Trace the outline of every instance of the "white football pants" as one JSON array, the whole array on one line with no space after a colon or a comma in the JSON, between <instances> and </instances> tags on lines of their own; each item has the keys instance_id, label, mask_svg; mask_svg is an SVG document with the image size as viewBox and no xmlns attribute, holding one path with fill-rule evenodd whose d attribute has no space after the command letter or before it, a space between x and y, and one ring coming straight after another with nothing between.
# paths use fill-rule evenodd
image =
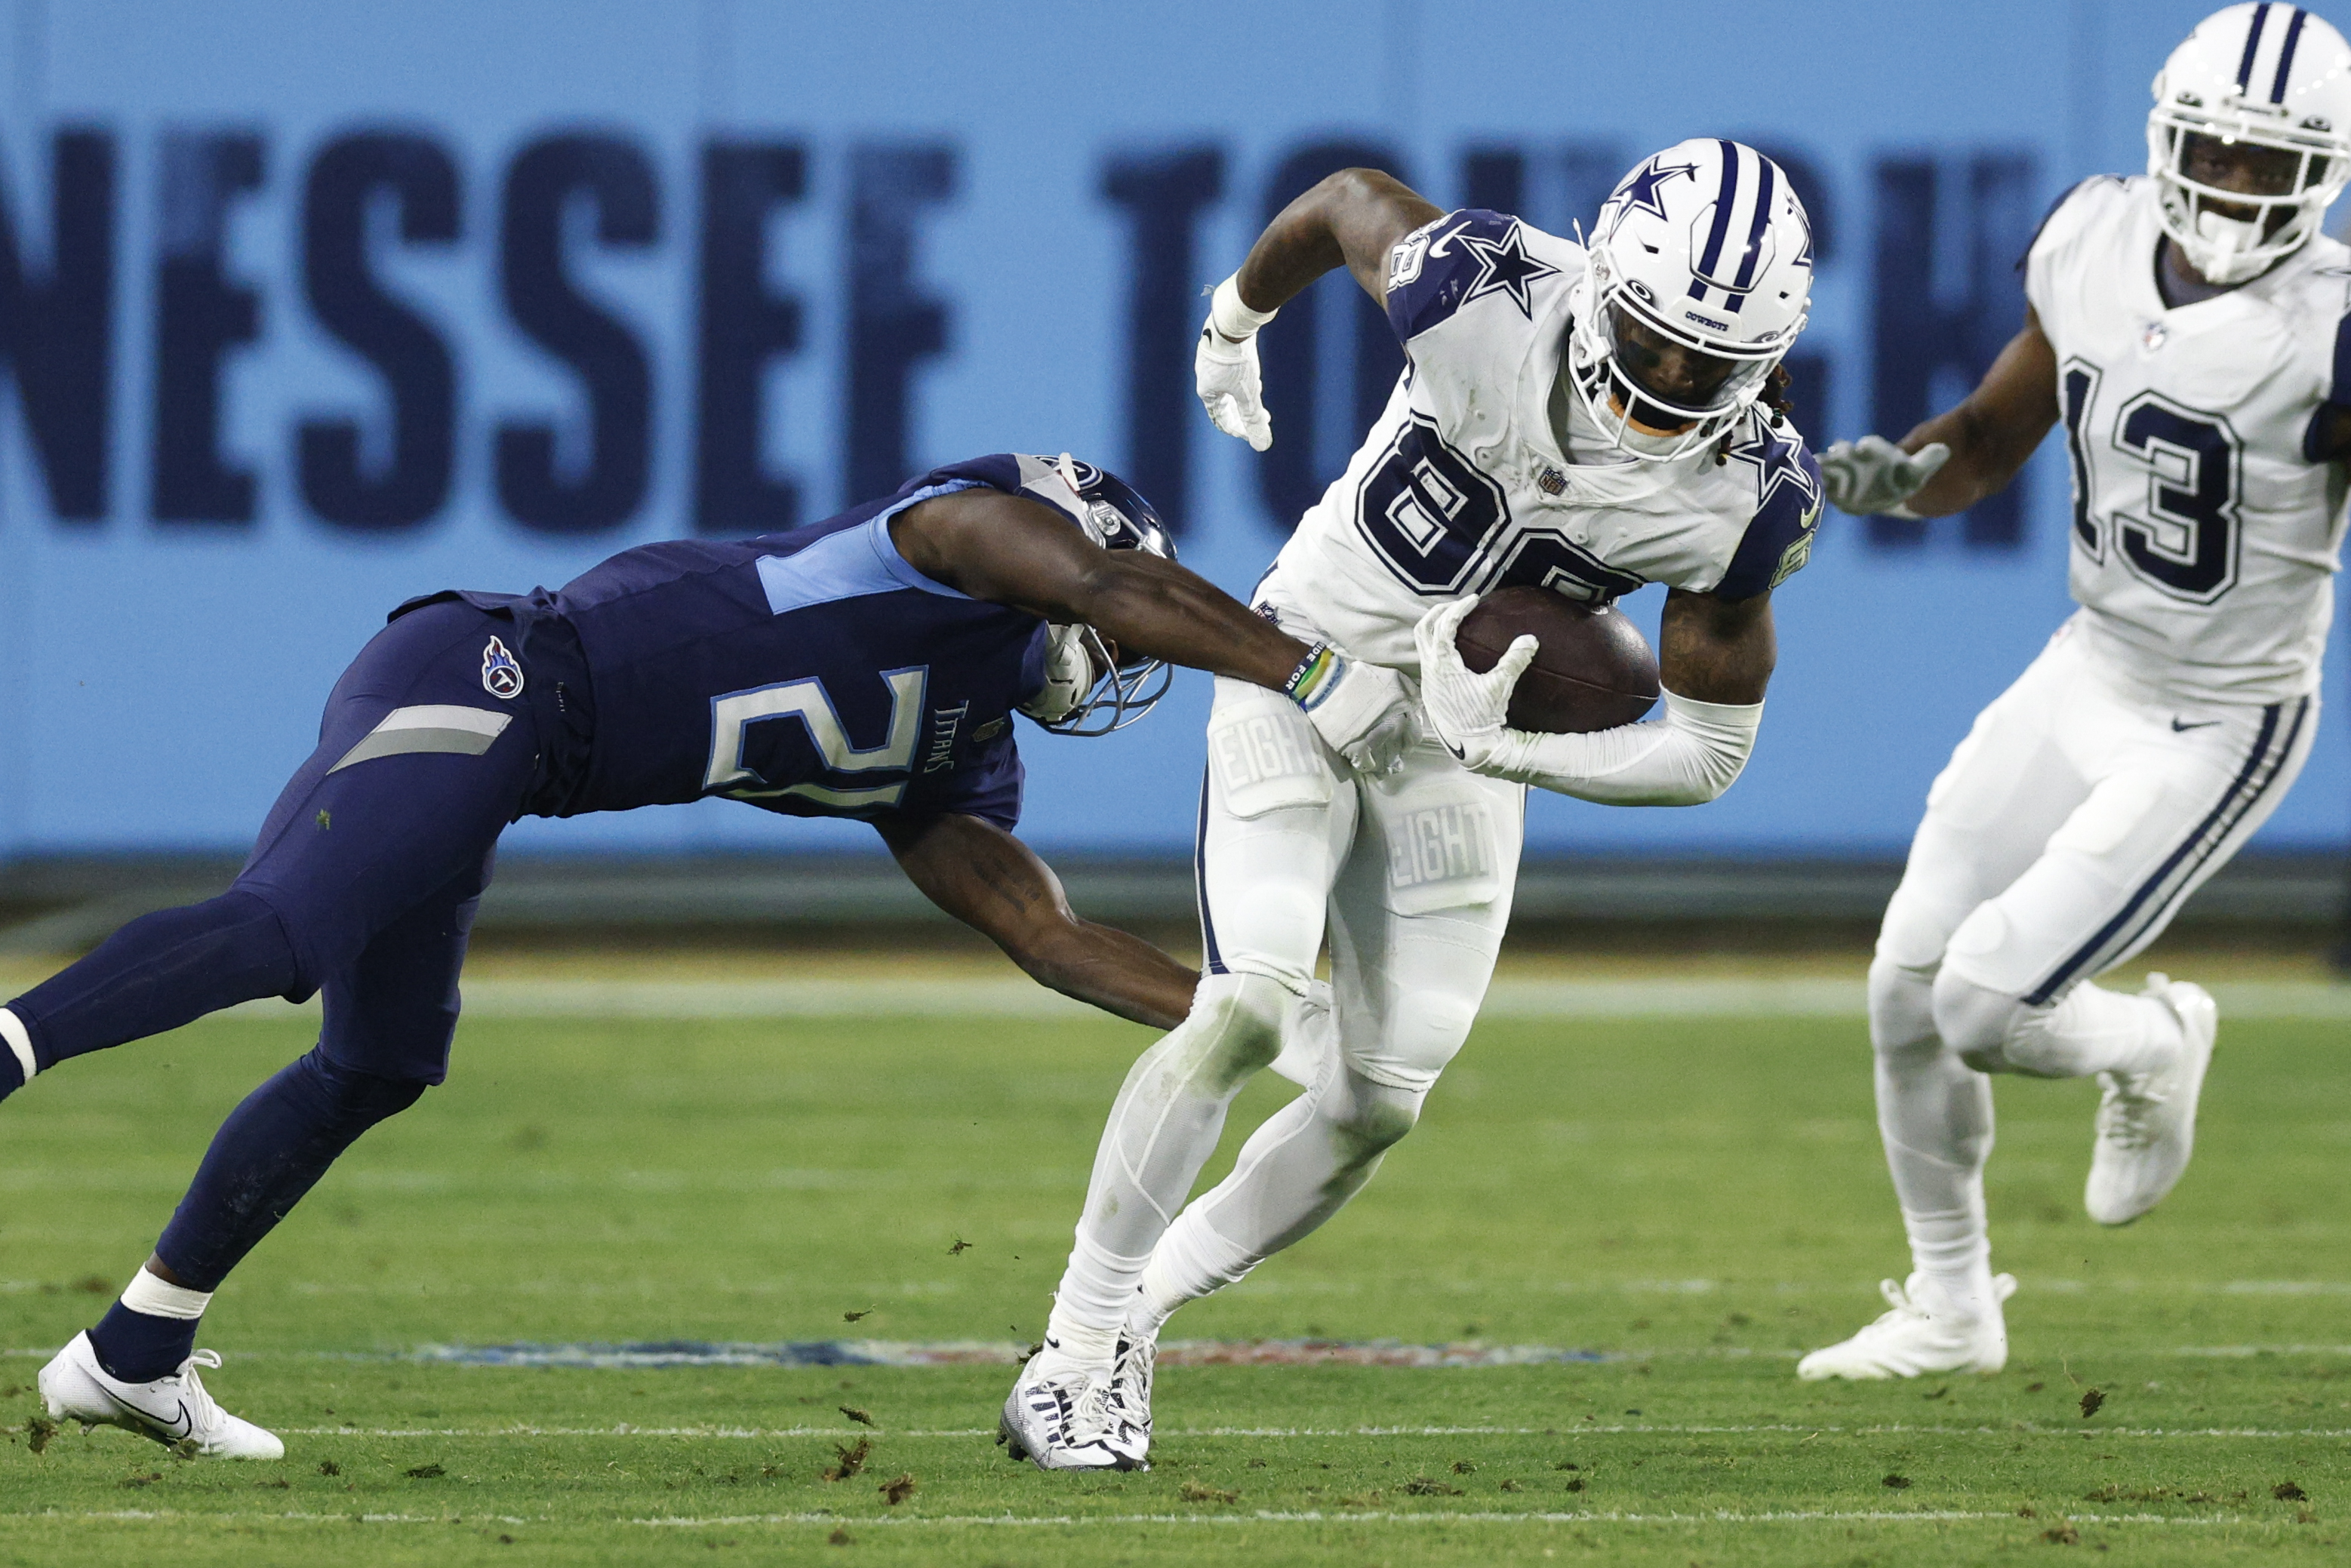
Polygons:
<instances>
[{"instance_id":1,"label":"white football pants","mask_svg":"<svg viewBox=\"0 0 2351 1568\"><path fill-rule=\"evenodd\" d=\"M1931 788L1901 883L1886 912L1868 982L1880 1126L1917 1266L1956 1297L1976 1298L1991 1290L1981 1176L1993 1140L1990 1071L2067 1078L2158 1067L2180 1043L2178 1020L2160 1002L2086 983L2152 943L2195 889L2229 860L2276 808L2305 761L2317 724L2314 696L2272 706L2152 705L2116 685L2069 626L1979 718Z\"/></svg>"},{"instance_id":2,"label":"white football pants","mask_svg":"<svg viewBox=\"0 0 2351 1568\"><path fill-rule=\"evenodd\" d=\"M1524 787L1469 773L1433 740L1414 747L1397 774L1362 779L1325 747L1302 713L1283 695L1219 678L1210 721L1196 864L1206 966L1189 1018L1135 1062L1110 1115L1047 1339L1082 1360L1108 1360L1112 1337L1134 1312L1147 1262L1156 1270L1151 1327L1177 1303L1231 1281L1328 1219L1374 1175L1384 1151L1411 1129L1428 1090L1466 1039L1485 993L1508 916L1522 834ZM1255 1131L1230 1176L1186 1207L1184 1201L1218 1140L1232 1096L1280 1052L1287 1033L1307 1090ZM1310 1003L1298 1030L1327 929L1332 973L1330 1017Z\"/></svg>"}]
</instances>

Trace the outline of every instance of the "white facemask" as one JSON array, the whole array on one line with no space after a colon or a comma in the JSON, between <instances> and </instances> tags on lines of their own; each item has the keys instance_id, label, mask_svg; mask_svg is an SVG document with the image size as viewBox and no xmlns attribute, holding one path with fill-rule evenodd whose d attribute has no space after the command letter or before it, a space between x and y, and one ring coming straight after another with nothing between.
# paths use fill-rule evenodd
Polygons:
<instances>
[{"instance_id":1,"label":"white facemask","mask_svg":"<svg viewBox=\"0 0 2351 1568\"><path fill-rule=\"evenodd\" d=\"M2273 256L2246 255L2262 242L2260 222L2231 218L2208 210L2197 214L2197 239L2182 246L2190 262L2207 281L2219 286L2242 283L2259 275L2276 259Z\"/></svg>"}]
</instances>

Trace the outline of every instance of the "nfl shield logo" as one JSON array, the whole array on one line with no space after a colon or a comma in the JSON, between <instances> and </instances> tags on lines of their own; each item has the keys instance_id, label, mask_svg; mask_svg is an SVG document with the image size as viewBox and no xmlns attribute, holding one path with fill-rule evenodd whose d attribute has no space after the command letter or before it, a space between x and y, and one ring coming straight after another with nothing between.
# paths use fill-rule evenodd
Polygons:
<instances>
[{"instance_id":1,"label":"nfl shield logo","mask_svg":"<svg viewBox=\"0 0 2351 1568\"><path fill-rule=\"evenodd\" d=\"M519 664L496 635L489 639L483 654L482 681L486 691L503 700L513 700L524 690L524 674Z\"/></svg>"},{"instance_id":2,"label":"nfl shield logo","mask_svg":"<svg viewBox=\"0 0 2351 1568\"><path fill-rule=\"evenodd\" d=\"M1539 486L1545 494L1554 497L1562 496L1566 488L1565 477L1555 467L1546 466L1540 473L1537 482Z\"/></svg>"}]
</instances>

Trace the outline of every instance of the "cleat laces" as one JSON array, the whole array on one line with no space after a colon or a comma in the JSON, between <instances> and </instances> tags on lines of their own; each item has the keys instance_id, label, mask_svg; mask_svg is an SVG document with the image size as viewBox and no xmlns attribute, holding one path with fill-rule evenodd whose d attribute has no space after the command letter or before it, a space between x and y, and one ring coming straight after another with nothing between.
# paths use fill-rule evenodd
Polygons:
<instances>
[{"instance_id":1,"label":"cleat laces","mask_svg":"<svg viewBox=\"0 0 2351 1568\"><path fill-rule=\"evenodd\" d=\"M2097 1138L2122 1149L2139 1150L2152 1146L2161 1135L2160 1114L2168 1098L2160 1090L2150 1087L2156 1074L2144 1074L2126 1080L2117 1074L2103 1074L2107 1085L2096 1115Z\"/></svg>"}]
</instances>

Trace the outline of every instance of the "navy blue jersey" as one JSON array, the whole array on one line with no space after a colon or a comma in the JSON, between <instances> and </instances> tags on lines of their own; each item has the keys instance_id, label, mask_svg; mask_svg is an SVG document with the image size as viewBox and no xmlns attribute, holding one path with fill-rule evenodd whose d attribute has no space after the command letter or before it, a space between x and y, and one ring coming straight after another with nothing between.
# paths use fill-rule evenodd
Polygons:
<instances>
[{"instance_id":1,"label":"navy blue jersey","mask_svg":"<svg viewBox=\"0 0 2351 1568\"><path fill-rule=\"evenodd\" d=\"M1028 494L1071 511L1065 486L1037 459L1001 454L941 467L909 482L892 497L789 531L736 540L675 540L618 553L549 596L459 595L528 620L556 615L575 633L593 694L588 757L561 800L531 808L561 816L724 796L792 815L866 818L895 812L972 814L1008 828L1017 823L1023 777L1009 716L1042 687L1046 622L1021 611L977 601L916 572L897 552L887 530L891 517L930 497L981 486Z\"/></svg>"}]
</instances>

